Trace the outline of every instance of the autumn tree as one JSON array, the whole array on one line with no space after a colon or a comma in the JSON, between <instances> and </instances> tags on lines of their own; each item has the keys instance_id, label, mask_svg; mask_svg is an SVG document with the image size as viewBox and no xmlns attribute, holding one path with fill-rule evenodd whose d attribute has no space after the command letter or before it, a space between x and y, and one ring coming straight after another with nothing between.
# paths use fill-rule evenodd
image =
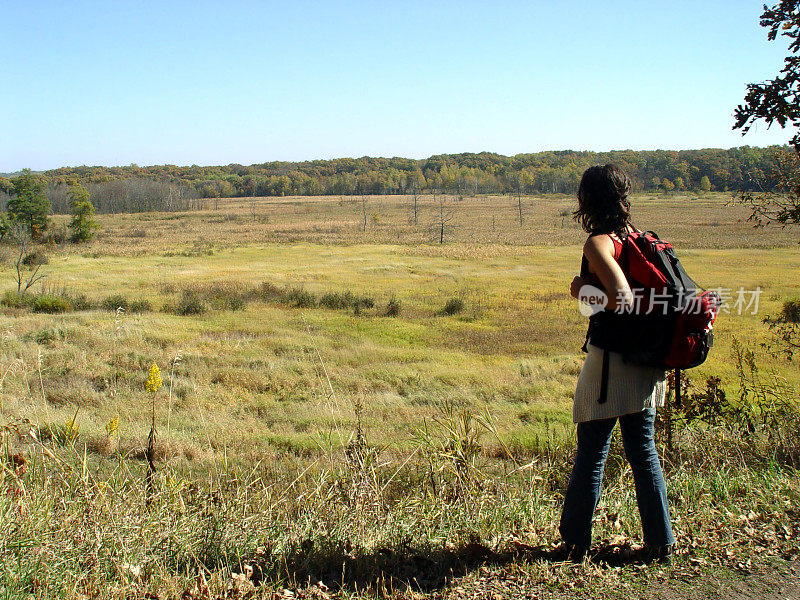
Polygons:
<instances>
[{"instance_id":1,"label":"autumn tree","mask_svg":"<svg viewBox=\"0 0 800 600\"><path fill-rule=\"evenodd\" d=\"M764 11L761 16L760 25L768 29L767 37L772 42L780 35L789 39L789 55L785 57L783 67L777 77L764 83L750 83L743 103L736 108L734 129L741 129L744 135L756 121L765 121L769 127L776 122L783 128L789 124L796 128L800 128L800 55L800 0L782 0L771 7L764 6ZM789 143L800 153L800 131L796 131Z\"/></svg>"},{"instance_id":2,"label":"autumn tree","mask_svg":"<svg viewBox=\"0 0 800 600\"><path fill-rule=\"evenodd\" d=\"M779 34L790 39L789 53L778 76L772 80L761 84L748 84L745 103L736 108L734 129L741 128L744 135L757 120L765 121L769 127L776 122L784 129L788 123L795 128L795 135L789 140L795 152L778 152L775 156L775 172L772 179L778 183L773 189L757 192L746 190L740 192L740 201L751 209L750 220L759 225L779 224L783 226L800 224L800 130L800 22L800 0L782 0L771 7L764 6L760 24L768 29L767 39L774 41ZM779 314L766 317L765 321L773 332L774 352L784 354L790 361L800 347L800 303L794 299L785 302Z\"/></svg>"},{"instance_id":3,"label":"autumn tree","mask_svg":"<svg viewBox=\"0 0 800 600\"><path fill-rule=\"evenodd\" d=\"M782 0L771 7L764 6L760 24L768 29L767 39L774 41L778 35L789 37L789 55L785 57L783 68L775 79L762 84L749 84L745 102L736 108L734 129L740 128L745 134L755 121L763 120L769 125L777 122L782 128L789 124L800 129L800 35L800 0ZM752 210L750 220L759 225L777 223L781 225L800 224L800 135L797 131L790 141L795 151L792 156L780 151L775 155L773 180L775 184L769 189L759 192L744 190L739 193L739 200Z\"/></svg>"},{"instance_id":4,"label":"autumn tree","mask_svg":"<svg viewBox=\"0 0 800 600\"><path fill-rule=\"evenodd\" d=\"M50 208L50 203L44 192L45 184L43 178L35 174L29 169L24 169L21 174L11 179L10 198L7 205L7 211L11 219L23 225L27 230L31 238L35 240L40 239L47 227Z\"/></svg>"},{"instance_id":5,"label":"autumn tree","mask_svg":"<svg viewBox=\"0 0 800 600\"><path fill-rule=\"evenodd\" d=\"M71 232L71 240L74 242L85 242L91 240L94 235L95 230L99 228L99 223L94 219L95 209L90 199L89 191L82 185L76 181L72 181L70 185L68 195L72 212L72 218L69 225Z\"/></svg>"}]
</instances>

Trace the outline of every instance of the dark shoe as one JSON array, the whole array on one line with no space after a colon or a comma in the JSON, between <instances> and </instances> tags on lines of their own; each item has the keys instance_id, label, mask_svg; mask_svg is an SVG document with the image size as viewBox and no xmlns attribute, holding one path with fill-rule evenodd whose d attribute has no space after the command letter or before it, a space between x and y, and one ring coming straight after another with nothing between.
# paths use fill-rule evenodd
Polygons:
<instances>
[{"instance_id":1,"label":"dark shoe","mask_svg":"<svg viewBox=\"0 0 800 600\"><path fill-rule=\"evenodd\" d=\"M551 552L547 558L552 562L565 562L582 563L587 554L587 549L581 546L573 544L563 543Z\"/></svg>"},{"instance_id":2,"label":"dark shoe","mask_svg":"<svg viewBox=\"0 0 800 600\"><path fill-rule=\"evenodd\" d=\"M643 547L644 555L643 559L646 564L650 564L654 562L660 564L669 564L671 563L674 550L674 544L670 545L664 546L647 546Z\"/></svg>"}]
</instances>

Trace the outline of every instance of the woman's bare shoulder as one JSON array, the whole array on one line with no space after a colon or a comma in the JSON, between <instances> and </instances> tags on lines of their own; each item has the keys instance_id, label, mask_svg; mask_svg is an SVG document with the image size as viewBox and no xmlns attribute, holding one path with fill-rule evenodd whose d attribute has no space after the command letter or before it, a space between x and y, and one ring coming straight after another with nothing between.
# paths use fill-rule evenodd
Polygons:
<instances>
[{"instance_id":1,"label":"woman's bare shoulder","mask_svg":"<svg viewBox=\"0 0 800 600\"><path fill-rule=\"evenodd\" d=\"M610 235L606 234L592 235L587 239L584 245L583 250L587 257L592 254L596 255L607 254L614 255L614 244Z\"/></svg>"}]
</instances>

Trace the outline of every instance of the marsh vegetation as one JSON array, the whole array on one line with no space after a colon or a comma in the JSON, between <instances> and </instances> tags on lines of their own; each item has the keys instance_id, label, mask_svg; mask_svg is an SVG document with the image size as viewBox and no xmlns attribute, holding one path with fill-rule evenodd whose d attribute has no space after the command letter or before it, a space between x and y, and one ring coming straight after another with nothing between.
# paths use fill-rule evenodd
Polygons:
<instances>
[{"instance_id":1,"label":"marsh vegetation","mask_svg":"<svg viewBox=\"0 0 800 600\"><path fill-rule=\"evenodd\" d=\"M99 215L100 229L88 244L35 244L43 280L21 295L13 280L14 248L5 249L6 283L0 311L0 404L6 462L0 512L8 531L0 543L3 593L39 597L207 597L281 593L320 598L329 595L460 595L457 589L476 585L483 568L528 591L544 586L555 594L629 588L677 575L743 573L798 556L800 485L797 476L797 364L760 346L773 340L762 318L782 313L788 300L799 297L797 230L750 227L747 209L728 205L727 194L656 194L634 197L636 223L674 242L687 269L707 288L761 290L758 312L723 312L717 322L715 351L703 366L690 372L684 409L664 414L661 431L671 499L681 555L670 569L643 572L614 563L617 550L638 540L638 518L629 472L616 442L607 470L607 489L597 518L602 561L574 567L547 561L572 449L571 401L586 323L567 293L584 237L568 216L573 201L564 195L449 197L452 219L443 241L436 228L439 200L429 196L346 196L221 199L215 208L185 212ZM164 385L155 392L155 495L148 499L146 480L152 397L144 387L153 362L159 366Z\"/></svg>"}]
</instances>

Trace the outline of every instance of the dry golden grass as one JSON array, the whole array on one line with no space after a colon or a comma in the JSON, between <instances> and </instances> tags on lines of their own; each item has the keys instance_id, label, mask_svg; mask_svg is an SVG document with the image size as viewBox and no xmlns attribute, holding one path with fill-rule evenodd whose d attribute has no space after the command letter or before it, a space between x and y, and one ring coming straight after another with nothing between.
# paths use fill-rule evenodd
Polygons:
<instances>
[{"instance_id":1,"label":"dry golden grass","mask_svg":"<svg viewBox=\"0 0 800 600\"><path fill-rule=\"evenodd\" d=\"M46 316L21 308L0 308L0 426L7 462L0 494L0 515L8 530L0 539L0 592L12 597L52 598L217 597L464 597L451 578L477 594L571 597L576 586L593 597L635 593L653 579L639 568L552 564L544 552L520 553L520 540L546 547L557 538L555 528L574 441L569 411L586 323L567 293L584 237L567 215L572 202L565 198L527 198L526 221L520 227L513 199L498 197L453 201L453 228L439 246L431 228L435 208L426 197L418 227L409 224L409 198L370 198L367 232L361 232L360 198L245 199L220 201L219 209L193 213L101 216L103 231L91 245L49 249L48 286L53 293L85 294L90 303L148 300L153 310L138 313L96 309ZM715 576L798 555L798 478L776 461L770 436L781 428L743 434L734 427L701 427L676 433L677 454L665 456L679 556L676 564L654 576L696 583L706 570ZM724 389L735 395L738 383L730 355L734 338L755 349L766 337L761 318L800 292L797 230L756 230L741 221L746 214L714 195L635 198L636 222L675 242L687 270L707 287L763 289L759 314L721 314L717 327L717 345L707 363L690 374L697 381L719 374ZM615 440L595 531L609 556L640 537L632 480ZM165 386L157 394L156 494L146 493L144 455L150 423L150 399L143 388L152 361L160 366ZM343 309L293 306L285 290L373 299L374 306ZM759 364L798 386L797 367L762 354ZM208 304L203 315L175 315L186 290ZM257 591L245 576L248 568L266 579ZM402 303L399 316L385 315L391 297ZM443 315L445 304L457 298L462 311Z\"/></svg>"},{"instance_id":2,"label":"dry golden grass","mask_svg":"<svg viewBox=\"0 0 800 600\"><path fill-rule=\"evenodd\" d=\"M393 244L414 245L438 243L439 198L427 195L419 198L418 224L413 223L413 198L406 196L370 196L367 203L367 226L364 232L361 198L332 196L310 197L222 199L214 208L189 213L104 215L100 217L103 228L92 246L81 251L93 254L144 255L178 251L199 256L211 249L258 243ZM581 243L584 235L569 216L574 207L574 199L567 197L523 197L524 217L521 226L516 200L509 196L449 197L445 199L446 209L454 216L445 229L445 242L474 245L572 245ZM726 194L709 193L705 195L641 195L633 199L634 222L642 228L652 229L681 247L714 248L763 248L795 245L798 240L794 232L777 228L757 231L746 221L748 214L743 207L725 205L731 198Z\"/></svg>"},{"instance_id":3,"label":"dry golden grass","mask_svg":"<svg viewBox=\"0 0 800 600\"><path fill-rule=\"evenodd\" d=\"M408 197L370 198L367 233L360 232L360 198L223 199L217 209L193 213L102 216L102 236L90 245L50 249L48 287L86 295L96 303L116 293L130 301L147 300L155 311L118 317L102 310L48 317L8 308L0 323L6 333L0 365L17 365L4 383L3 417L34 416L40 421L62 423L78 411L82 437L102 441L104 424L119 414L121 433L131 451L146 437L148 412L143 408L142 377L153 360L166 370L175 358L173 396L163 401L161 438L174 458L206 460L222 447L233 457L251 457L290 450L303 454L318 452L332 434L340 444L355 428L354 402L366 406L364 424L371 440L401 448L407 445L412 429L450 403L493 413L505 438L522 449L537 444L554 422L561 437L569 437L569 410L585 326L565 288L577 269L582 234L567 215L569 198L527 198L525 225L520 228L511 197L451 199L456 216L445 244L432 243L427 227L410 225ZM738 220L747 214L725 205L725 196L647 196L634 199L636 222L674 241L687 268L705 287L763 288L759 315L721 315L717 329L717 346L708 362L691 375L699 381L710 374L721 375L728 390L735 391L736 379L729 360L732 338L756 348L766 333L759 319L779 308L782 299L799 295L798 282L786 276L800 267L794 230L755 229ZM158 312L180 300L182 290L201 292L218 285L222 293L240 294L265 282L278 287L301 287L313 294L349 292L374 299L375 306L356 316L352 310L298 309L268 300L253 301L242 312L213 308L198 317ZM765 364L798 383L797 371L769 357ZM442 317L441 309L452 297L463 300L463 313ZM398 318L383 316L392 295L403 303ZM424 197L419 223L432 219L432 198ZM322 362L339 397L333 408Z\"/></svg>"}]
</instances>

